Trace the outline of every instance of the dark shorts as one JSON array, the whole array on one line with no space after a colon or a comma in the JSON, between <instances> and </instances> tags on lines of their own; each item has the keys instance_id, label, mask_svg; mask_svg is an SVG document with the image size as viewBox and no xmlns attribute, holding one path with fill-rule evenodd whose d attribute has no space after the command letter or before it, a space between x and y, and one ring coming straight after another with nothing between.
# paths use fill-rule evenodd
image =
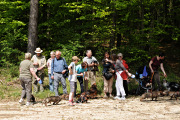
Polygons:
<instances>
[{"instance_id":1,"label":"dark shorts","mask_svg":"<svg viewBox=\"0 0 180 120\"><path fill-rule=\"evenodd\" d=\"M70 81L70 92L74 92L73 93L75 92L75 88L76 82L72 81Z\"/></svg>"}]
</instances>

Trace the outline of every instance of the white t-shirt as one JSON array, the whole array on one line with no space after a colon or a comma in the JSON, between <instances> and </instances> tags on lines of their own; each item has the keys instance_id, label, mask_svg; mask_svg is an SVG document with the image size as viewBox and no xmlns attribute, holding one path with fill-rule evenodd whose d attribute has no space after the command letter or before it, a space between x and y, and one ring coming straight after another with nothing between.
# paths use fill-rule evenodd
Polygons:
<instances>
[{"instance_id":1,"label":"white t-shirt","mask_svg":"<svg viewBox=\"0 0 180 120\"><path fill-rule=\"evenodd\" d=\"M72 70L73 74L69 74L68 80L70 81L77 82L77 76L76 67L74 62L70 62L72 63L68 66L68 68L72 67Z\"/></svg>"}]
</instances>

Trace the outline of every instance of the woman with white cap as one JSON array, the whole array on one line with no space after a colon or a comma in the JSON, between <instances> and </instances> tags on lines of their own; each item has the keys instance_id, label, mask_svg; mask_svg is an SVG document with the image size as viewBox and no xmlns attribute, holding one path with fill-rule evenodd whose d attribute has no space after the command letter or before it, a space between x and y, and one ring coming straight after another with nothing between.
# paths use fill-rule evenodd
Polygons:
<instances>
[{"instance_id":1,"label":"woman with white cap","mask_svg":"<svg viewBox=\"0 0 180 120\"><path fill-rule=\"evenodd\" d=\"M128 82L127 84L128 78L128 73L127 75L126 71L123 71L121 74L121 76L123 80L123 84L126 95L127 97L129 93L128 90ZM123 58L123 54L121 53L120 53L116 56L118 56L118 58L122 63L124 67L128 70L129 68L128 64L126 62Z\"/></svg>"},{"instance_id":2,"label":"woman with white cap","mask_svg":"<svg viewBox=\"0 0 180 120\"><path fill-rule=\"evenodd\" d=\"M49 87L50 91L54 92L52 91L54 91L53 82L55 80L51 79L51 64L53 60L55 57L55 52L53 51L52 50L50 54L51 58L50 57L47 61L48 72L49 80Z\"/></svg>"},{"instance_id":3,"label":"woman with white cap","mask_svg":"<svg viewBox=\"0 0 180 120\"><path fill-rule=\"evenodd\" d=\"M117 75L116 80L116 86L115 84L116 88L116 97L113 99L123 100L127 99L125 98L126 94L123 86L123 80L121 76L121 74L123 71L127 71L125 72L129 75L127 76L131 76L131 72L130 74L127 69L123 66L122 62L118 59L117 55L113 54L112 56L112 60L115 62L115 66L114 64L116 71L116 77ZM120 97L121 94L121 99Z\"/></svg>"}]
</instances>

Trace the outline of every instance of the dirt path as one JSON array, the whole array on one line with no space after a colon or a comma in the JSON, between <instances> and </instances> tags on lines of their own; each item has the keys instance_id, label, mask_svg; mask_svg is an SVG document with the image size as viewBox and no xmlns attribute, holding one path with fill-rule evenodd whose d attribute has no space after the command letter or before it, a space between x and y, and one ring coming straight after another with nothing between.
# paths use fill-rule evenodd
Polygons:
<instances>
[{"instance_id":1,"label":"dirt path","mask_svg":"<svg viewBox=\"0 0 180 120\"><path fill-rule=\"evenodd\" d=\"M146 100L143 102L139 102L139 98L135 98L131 97L123 101L108 99L99 99L89 100L89 103L83 104L79 104L75 106L68 106L68 102L63 100L58 104L60 105L50 105L49 103L48 107L42 106L42 104L38 103L30 107L22 106L21 106L16 102L6 102L8 103L2 102L0 104L0 119L8 119L12 120L16 119L21 120L34 120L47 120L55 120L59 119L78 120L101 119L114 120L120 119L131 120L137 120L142 119L144 120L149 119L162 120L160 119L172 120L170 119L176 120L180 119L180 101L172 100L168 100L168 98L161 98L160 97L158 101L152 101Z\"/></svg>"}]
</instances>

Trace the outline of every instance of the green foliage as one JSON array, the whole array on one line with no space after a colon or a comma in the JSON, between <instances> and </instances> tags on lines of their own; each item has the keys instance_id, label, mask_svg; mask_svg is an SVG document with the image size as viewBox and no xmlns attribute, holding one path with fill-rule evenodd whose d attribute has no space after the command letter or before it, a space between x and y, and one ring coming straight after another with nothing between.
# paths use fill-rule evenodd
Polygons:
<instances>
[{"instance_id":1,"label":"green foliage","mask_svg":"<svg viewBox=\"0 0 180 120\"><path fill-rule=\"evenodd\" d=\"M102 60L104 52L107 51L114 53L122 52L128 63L132 65L136 64L141 65L142 64L160 51L159 48L163 43L168 44L174 42L179 44L180 32L179 24L180 25L179 14L180 10L179 7L180 3L179 1L151 0L99 0L55 0L51 1L47 0L40 0L39 3L38 32L38 43L37 47L41 47L45 53L43 53L48 59L50 51L54 50L58 50L62 51L62 55L66 60L70 64L72 56L77 55L82 59L85 55L85 51L88 49L93 49L93 55L97 57L100 62ZM19 65L20 61L24 59L24 54L27 50L28 34L28 28L30 4L29 0L4 0L0 2L0 66L8 66Z\"/></svg>"}]
</instances>

